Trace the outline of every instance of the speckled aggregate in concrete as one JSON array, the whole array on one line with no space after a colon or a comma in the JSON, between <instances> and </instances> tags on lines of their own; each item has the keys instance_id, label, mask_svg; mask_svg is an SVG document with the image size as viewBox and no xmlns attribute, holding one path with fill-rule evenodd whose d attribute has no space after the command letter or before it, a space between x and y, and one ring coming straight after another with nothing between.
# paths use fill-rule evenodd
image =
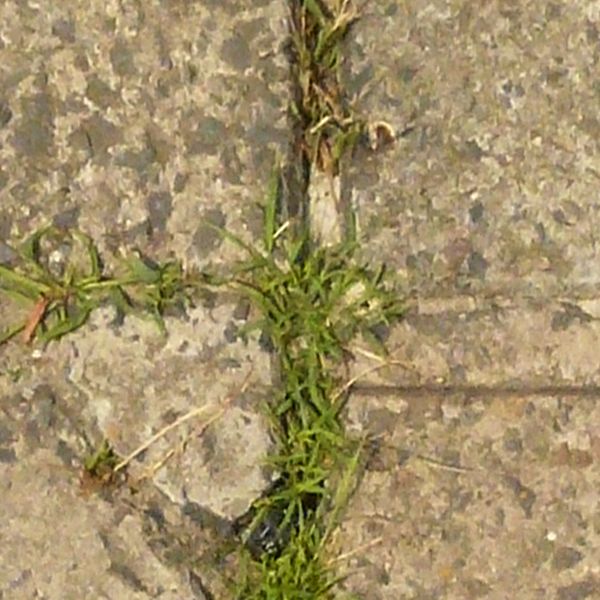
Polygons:
<instances>
[{"instance_id":1,"label":"speckled aggregate in concrete","mask_svg":"<svg viewBox=\"0 0 600 600\"><path fill-rule=\"evenodd\" d=\"M203 263L219 240L200 222L202 217L240 232L257 223L256 202L260 199L276 150L286 143L287 65L279 49L285 34L285 7L278 2L80 2L69 0L43 8L32 2L3 2L0 14L3 29L1 45L2 133L0 190L4 234L20 235L53 218L64 224L75 224L98 237L103 246L114 247L125 237L126 242L167 248L191 261Z\"/></svg>"},{"instance_id":2,"label":"speckled aggregate in concrete","mask_svg":"<svg viewBox=\"0 0 600 600\"><path fill-rule=\"evenodd\" d=\"M388 262L417 302L388 339L392 355L404 363L370 377L348 405L349 429L376 435L372 457L337 540L344 553L381 538L378 544L351 556L345 589L368 600L502 598L575 600L600 597L598 499L598 286L600 274L595 237L598 220L598 91L595 73L599 44L600 11L594 2L470 2L466 0L383 0L367 4L348 47L347 85L359 111L371 121L385 120L397 131L397 143L378 152L358 151L344 185L351 189L366 253ZM262 194L276 150L285 151L289 135L285 116L289 80L282 45L286 38L284 1L65 1L50 4L5 0L0 13L0 261L11 261L10 243L51 220L61 227L80 227L95 238L109 267L121 251L136 247L156 257L173 255L194 266L231 262L236 255L202 219L228 227L248 239L256 235L261 215L255 204ZM267 480L259 459L270 444L254 406L269 382L269 358L254 339L246 343L234 334L247 316L227 298L215 297L191 311L186 320L168 319L170 337L165 341L146 323L130 320L116 329L104 310L86 328L42 353L15 344L0 348L0 538L0 597L193 598L227 597L222 585L197 557L214 553L209 532L225 531ZM173 448L178 452L139 490L90 497L79 484L79 464L90 443L107 436L123 454L192 407L222 400L253 365L252 388L203 436L193 425L158 443L131 467L137 477ZM1 305L2 327L12 317Z\"/></svg>"},{"instance_id":3,"label":"speckled aggregate in concrete","mask_svg":"<svg viewBox=\"0 0 600 600\"><path fill-rule=\"evenodd\" d=\"M109 270L123 253L138 249L156 259L177 258L189 267L231 264L238 255L205 221L227 228L248 240L256 238L261 220L260 203L276 153L284 154L287 147L288 64L281 50L286 34L286 4L275 0L186 2L182 1L63 0L51 3L6 0L0 4L0 261L9 263L14 257L9 246L50 221L62 229L80 228L94 239ZM197 598L224 597L225 592L200 563L215 523L224 534L270 480L262 465L271 442L257 406L270 384L270 357L253 337L245 341L236 333L249 317L245 308L219 294L206 298L186 314L166 319L170 337L163 339L152 324L132 318L117 327L109 309L101 311L80 331L45 349L22 347L19 340L0 348L0 453L1 511L0 596L4 598ZM206 406L210 417L230 393L234 399L219 420L204 432L202 418L192 420L159 441L131 464L130 478L140 490L131 501L117 496L110 502L80 496L79 471L83 457L105 436L122 457L188 411ZM0 327L6 327L15 316L2 301ZM252 368L249 391L239 396L239 387ZM139 499L146 495L160 508L152 509ZM174 450L163 468L151 469Z\"/></svg>"},{"instance_id":4,"label":"speckled aggregate in concrete","mask_svg":"<svg viewBox=\"0 0 600 600\"><path fill-rule=\"evenodd\" d=\"M600 282L600 264L596 238L600 207L597 194L600 171L600 153L598 147L598 91L596 72L599 48L598 9L591 2L486 2L484 6L463 0L407 1L384 0L370 4L357 26L348 52L352 71L346 82L360 112L373 120L385 120L396 130L398 141L383 155L357 161L353 181L363 233L371 240L369 247L382 251L420 295L464 292L526 296L594 295Z\"/></svg>"},{"instance_id":5,"label":"speckled aggregate in concrete","mask_svg":"<svg viewBox=\"0 0 600 600\"><path fill-rule=\"evenodd\" d=\"M598 454L600 378L598 312L600 265L596 236L600 228L597 65L600 46L598 6L590 2L386 1L369 4L348 45L347 83L362 115L391 124L397 141L377 152L358 150L348 175L367 254L390 265L412 300L404 323L389 332L391 357L401 363L369 376L350 402L349 417L353 430L373 433L379 440L361 487L352 504L339 543L345 552L381 537L380 543L352 558L345 589L369 600L507 598L571 600L600 597L600 544L597 514L600 501ZM356 372L369 365L360 359Z\"/></svg>"},{"instance_id":6,"label":"speckled aggregate in concrete","mask_svg":"<svg viewBox=\"0 0 600 600\"><path fill-rule=\"evenodd\" d=\"M373 396L356 396L352 399L349 421L355 429L362 430L366 425L379 441L365 472L363 483L347 515L339 542L345 551L380 539L379 543L351 558L347 567L352 574L344 587L370 600L483 598L493 600L508 598L573 600L599 597L600 523L598 516L598 498L600 449L598 397L497 395L492 392L477 396L464 394L391 395L373 402Z\"/></svg>"}]
</instances>

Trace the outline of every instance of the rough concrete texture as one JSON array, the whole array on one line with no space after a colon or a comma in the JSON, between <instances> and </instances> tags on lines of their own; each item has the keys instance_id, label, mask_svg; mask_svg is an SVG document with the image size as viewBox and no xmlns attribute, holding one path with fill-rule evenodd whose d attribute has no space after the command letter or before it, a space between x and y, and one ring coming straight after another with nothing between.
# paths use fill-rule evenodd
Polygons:
<instances>
[{"instance_id":1,"label":"rough concrete texture","mask_svg":"<svg viewBox=\"0 0 600 600\"><path fill-rule=\"evenodd\" d=\"M598 497L599 437L597 423L600 265L597 261L598 93L595 71L599 45L600 11L593 2L422 0L368 2L348 45L347 83L359 111L373 123L384 120L396 131L396 141L375 151L360 148L340 185L356 207L365 253L388 262L417 302L387 340L398 364L369 377L347 405L350 430L374 434L373 452L337 540L353 574L342 586L365 600L503 598L575 600L600 597ZM221 295L207 298L183 318L168 318L168 339L134 318L117 327L109 310L98 313L87 327L44 351L14 344L0 348L0 598L227 598L214 557L232 522L269 481L260 466L270 443L256 406L269 388L269 358L255 339L240 340L235 330L248 318L244 307ZM155 257L176 256L192 266L227 265L237 256L203 220L226 226L247 239L255 238L261 218L254 202L261 197L275 152L287 144L288 75L284 52L286 5L278 0L132 2L63 0L55 3L4 0L0 8L0 261L13 259L8 245L50 220L62 228L79 227L95 238L109 267L121 252L137 248ZM207 431L201 417L166 435L130 465L130 486L96 490L81 474L81 459L106 436L125 455L191 409L216 406L239 387L252 365L251 385ZM315 177L324 199L322 214L334 228L327 182ZM5 305L0 305L1 327L12 319Z\"/></svg>"},{"instance_id":2,"label":"rough concrete texture","mask_svg":"<svg viewBox=\"0 0 600 600\"><path fill-rule=\"evenodd\" d=\"M143 520L131 509L125 511L98 497L83 498L74 482L77 473L66 467L52 450L40 449L16 455L13 464L3 465L2 472L3 483L1 516L2 558L0 569L0 594L3 599L66 598L142 599L156 597L173 599L205 597L192 592L188 576L163 564L152 551L142 527Z\"/></svg>"},{"instance_id":3,"label":"rough concrete texture","mask_svg":"<svg viewBox=\"0 0 600 600\"><path fill-rule=\"evenodd\" d=\"M255 239L261 222L260 203L276 152L284 153L287 145L288 66L280 47L286 36L286 5L276 0L223 2L66 0L48 4L7 0L0 6L0 261L12 261L10 246L49 221L64 229L78 227L94 238L109 269L120 255L136 248L156 259L175 257L194 267L231 264L238 254L205 221L228 228L249 241ZM258 406L270 384L270 358L254 337L244 341L236 332L249 319L247 308L218 293L181 316L167 318L168 339L162 338L152 324L132 318L117 326L109 309L99 312L84 329L47 348L23 348L18 341L0 348L0 455L1 507L0 598L223 598L226 593L200 558L216 552L210 535L231 533L231 519L242 514L270 480L262 465L271 443ZM122 457L187 412L204 407L208 410L163 437L130 464L128 486L111 495L83 497L79 477L82 459L106 437ZM202 424L217 412L230 393L233 399L208 430ZM5 328L14 317L3 304L0 327ZM249 389L240 396L239 389L251 368Z\"/></svg>"},{"instance_id":4,"label":"rough concrete texture","mask_svg":"<svg viewBox=\"0 0 600 600\"><path fill-rule=\"evenodd\" d=\"M500 599L508 598L573 600L599 597L600 523L597 512L600 450L597 422L599 415L597 398L508 394L396 394L385 397L355 396L351 404L349 422L360 432L366 425L379 441L367 466L359 493L355 496L338 541L345 551L380 540L350 559L347 568L353 574L343 586L365 599Z\"/></svg>"},{"instance_id":5,"label":"rough concrete texture","mask_svg":"<svg viewBox=\"0 0 600 600\"><path fill-rule=\"evenodd\" d=\"M169 337L165 342L150 324L143 333L139 323L129 322L117 332L95 324L110 322L95 318L87 330L82 330L69 337L70 353L66 356L67 379L86 395L87 416L107 437L119 455L127 456L162 428L196 409L201 411L196 419L154 443L144 455L142 465L135 461L128 471L132 478L151 476L161 491L177 504L196 503L226 519L234 519L244 513L265 487L264 459L270 447L265 422L256 409L265 398L270 382L269 357L254 344L237 339L226 340L224 325L231 325L232 306L223 305L210 311L201 307L190 312L188 322L168 321ZM246 374L250 374L251 389L239 396ZM204 423L216 417L215 427L203 431ZM120 367L115 370L115 356Z\"/></svg>"},{"instance_id":6,"label":"rough concrete texture","mask_svg":"<svg viewBox=\"0 0 600 600\"><path fill-rule=\"evenodd\" d=\"M357 160L353 181L363 231L377 252L384 252L419 295L465 292L489 295L526 296L594 295L600 280L600 264L596 240L598 171L596 62L598 50L598 13L589 2L488 2L482 7L465 1L385 1L369 4L365 17L357 25L351 51L352 72L347 85L357 97L357 108L371 119L388 121L399 138L385 153Z\"/></svg>"},{"instance_id":7,"label":"rough concrete texture","mask_svg":"<svg viewBox=\"0 0 600 600\"><path fill-rule=\"evenodd\" d=\"M393 144L357 152L346 181L356 205L366 253L389 264L413 300L405 322L390 332L388 342L395 365L363 379L361 392L350 400L349 417L353 430L373 433L378 440L359 492L352 503L339 543L345 552L381 537L380 543L352 557L346 590L370 599L555 598L559 600L600 597L598 504L600 500L597 447L600 389L598 288L600 265L596 236L600 223L597 196L600 154L597 142L598 108L597 63L599 44L600 11L590 2L387 1L368 4L348 46L350 60L346 78L360 112L371 120L388 122L397 134ZM362 372L369 362L361 359L355 369Z\"/></svg>"}]
</instances>

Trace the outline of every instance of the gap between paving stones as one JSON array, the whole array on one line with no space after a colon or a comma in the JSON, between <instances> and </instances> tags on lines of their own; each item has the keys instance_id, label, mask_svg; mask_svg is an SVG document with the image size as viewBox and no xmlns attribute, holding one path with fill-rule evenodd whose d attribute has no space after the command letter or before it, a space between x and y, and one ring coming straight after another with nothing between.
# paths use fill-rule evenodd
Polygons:
<instances>
[{"instance_id":1,"label":"gap between paving stones","mask_svg":"<svg viewBox=\"0 0 600 600\"><path fill-rule=\"evenodd\" d=\"M579 397L596 399L600 398L600 385L571 385L529 386L522 384L512 386L494 385L454 385L434 384L400 385L367 383L357 383L353 388L353 392L366 396L381 397L403 395L407 403L418 403L424 398L434 395L459 398L463 401L478 401L482 398L491 397L505 398L522 397L536 397L541 399L551 397Z\"/></svg>"},{"instance_id":2,"label":"gap between paving stones","mask_svg":"<svg viewBox=\"0 0 600 600\"><path fill-rule=\"evenodd\" d=\"M348 0L327 3L299 0L290 3L291 15L293 103L292 126L296 134L291 154L293 184L303 189L303 196L288 196L286 203L291 235L280 249L275 242L274 210L266 210L266 251L286 264L282 270L277 263L266 263L262 256L253 256L247 271L259 271L251 281L241 281L265 317L265 326L279 356L282 393L270 410L274 416L277 447L272 461L279 476L270 492L250 512L245 536L250 550L250 565L238 596L242 598L329 598L338 580L336 570L338 560L331 553L332 536L350 494L354 491L364 457L364 442L346 437L340 415L344 404L336 390L335 364L342 362L346 344L355 335L396 316L395 299L385 291L382 273L372 275L355 262L352 219L340 214L339 187L339 163L364 131L364 125L347 109L337 73L341 63L341 44L358 14ZM315 210L319 182L327 180L331 189L326 212ZM293 185L286 182L284 173L282 191L287 195ZM323 229L330 229L339 229L332 236Z\"/></svg>"}]
</instances>

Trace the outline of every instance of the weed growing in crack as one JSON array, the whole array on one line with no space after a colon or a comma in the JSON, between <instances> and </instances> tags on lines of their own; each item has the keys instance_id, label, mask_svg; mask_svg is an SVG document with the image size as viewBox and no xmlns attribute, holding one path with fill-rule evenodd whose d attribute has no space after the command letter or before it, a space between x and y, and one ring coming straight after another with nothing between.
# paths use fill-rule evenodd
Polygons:
<instances>
[{"instance_id":1,"label":"weed growing in crack","mask_svg":"<svg viewBox=\"0 0 600 600\"><path fill-rule=\"evenodd\" d=\"M120 459L116 454L106 439L104 440L98 448L85 458L83 466L86 473L91 477L102 479L110 478L114 471L115 466L119 463Z\"/></svg>"},{"instance_id":2,"label":"weed growing in crack","mask_svg":"<svg viewBox=\"0 0 600 600\"><path fill-rule=\"evenodd\" d=\"M82 493L86 495L98 493L102 493L115 488L126 481L126 477L124 473L117 473L116 467L121 459L116 453L108 441L105 438L95 449L91 449L89 454L84 458L80 478L80 488Z\"/></svg>"},{"instance_id":3,"label":"weed growing in crack","mask_svg":"<svg viewBox=\"0 0 600 600\"><path fill-rule=\"evenodd\" d=\"M349 386L340 386L339 366L347 360L350 342L359 335L377 345L376 327L401 317L403 310L395 292L387 285L384 268L373 270L357 261L357 244L346 242L326 249L312 245L308 230L278 225L279 176L274 177L265 209L263 247L259 250L226 231L219 230L222 236L246 251L248 259L223 277L203 277L202 283L231 286L251 300L259 316L252 326L267 335L278 357L280 386L267 408L277 449L269 461L277 477L274 485L238 524L244 546L235 595L242 600L324 600L332 597L337 581L332 545L334 532L358 480L363 461L365 441L348 437L340 416ZM0 343L22 332L24 341L36 339L47 343L85 324L93 310L108 301L121 312L150 315L164 331L163 314L171 307L191 299L198 290L198 277L184 273L179 262L156 264L135 255L123 261L118 274L106 275L92 239L78 232L66 234L50 228L35 233L22 247L16 267L0 266L0 289L27 307L26 317L0 335ZM366 131L366 123L355 116L346 101L340 81L341 45L359 15L351 0L290 0L293 71L298 95L291 109L301 133L302 162L333 177L339 174L340 160ZM92 476L115 473L143 448L119 462L106 444L86 460L85 472ZM66 258L53 262L54 251L67 248Z\"/></svg>"},{"instance_id":4,"label":"weed growing in crack","mask_svg":"<svg viewBox=\"0 0 600 600\"><path fill-rule=\"evenodd\" d=\"M340 80L340 69L342 57L341 46L352 25L359 18L359 11L350 0L291 0L291 33L293 53L294 76L298 86L298 97L292 105L292 111L304 131L303 150L311 164L332 176L337 175L339 167L339 160L346 151L354 146L366 129L366 123L355 116L345 100Z\"/></svg>"},{"instance_id":5,"label":"weed growing in crack","mask_svg":"<svg viewBox=\"0 0 600 600\"><path fill-rule=\"evenodd\" d=\"M335 368L345 360L348 345L359 333L369 340L374 326L392 321L403 313L396 293L386 285L384 269L373 271L355 261L356 245L348 243L326 248L312 247L306 238L288 240L274 219L277 187L271 190L265 210L264 251L259 251L228 232L220 230L223 236L247 251L248 259L234 269L228 283L252 301L259 315L250 327L257 328L268 336L278 357L281 383L281 389L267 409L278 448L269 461L278 478L275 485L253 508L242 535L247 547L244 575L236 596L246 599L328 598L336 582L327 560L332 533L355 482L362 455L362 442L348 438L340 418L343 401Z\"/></svg>"},{"instance_id":6,"label":"weed growing in crack","mask_svg":"<svg viewBox=\"0 0 600 600\"><path fill-rule=\"evenodd\" d=\"M0 289L26 310L25 317L0 334L0 344L20 333L25 342L35 339L43 343L58 339L85 324L93 310L107 302L112 303L121 314L133 314L151 317L164 333L163 314L171 307L188 302L197 283L194 275L184 274L181 264L175 261L158 264L136 255L129 256L122 261L119 274L112 276L106 275L96 247L90 237L78 231L64 232L52 227L45 227L32 234L19 248L17 265L11 267L0 265Z\"/></svg>"},{"instance_id":7,"label":"weed growing in crack","mask_svg":"<svg viewBox=\"0 0 600 600\"><path fill-rule=\"evenodd\" d=\"M224 231L223 236L247 251L248 259L235 270L229 282L252 301L260 316L254 324L270 339L278 358L281 389L267 408L276 442L276 451L269 461L278 479L240 523L245 550L242 573L235 594L243 600L331 599L337 581L331 555L332 536L342 512L357 483L363 457L364 440L352 440L346 435L340 415L346 397L340 391L337 368L347 360L349 343L358 335L377 345L376 327L400 317L403 312L396 293L387 286L384 268L374 271L357 261L358 246L351 241L324 248L313 245L308 228L276 227L277 188L272 186L265 210L264 248L262 252ZM297 90L291 111L301 132L302 161L332 178L339 174L341 159L367 131L366 123L355 116L344 97L340 75L342 42L359 15L351 0L291 0L292 68Z\"/></svg>"}]
</instances>

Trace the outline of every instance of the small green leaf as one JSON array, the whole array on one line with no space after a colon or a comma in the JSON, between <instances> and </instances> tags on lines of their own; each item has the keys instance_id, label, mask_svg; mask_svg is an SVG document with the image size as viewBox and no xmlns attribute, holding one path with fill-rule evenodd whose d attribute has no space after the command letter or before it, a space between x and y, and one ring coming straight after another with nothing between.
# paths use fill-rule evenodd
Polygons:
<instances>
[{"instance_id":1,"label":"small green leaf","mask_svg":"<svg viewBox=\"0 0 600 600\"><path fill-rule=\"evenodd\" d=\"M303 5L304 7L318 23L321 28L327 23L327 19L320 6L317 0L303 0Z\"/></svg>"},{"instance_id":2,"label":"small green leaf","mask_svg":"<svg viewBox=\"0 0 600 600\"><path fill-rule=\"evenodd\" d=\"M361 129L360 124L356 123L346 131L340 131L335 135L333 148L332 151L333 157L335 161L339 161L346 151L354 147L356 144L361 134Z\"/></svg>"},{"instance_id":3,"label":"small green leaf","mask_svg":"<svg viewBox=\"0 0 600 600\"><path fill-rule=\"evenodd\" d=\"M32 300L36 300L42 295L48 294L51 290L50 286L45 283L19 273L0 264L0 288L8 292L11 291Z\"/></svg>"},{"instance_id":4,"label":"small green leaf","mask_svg":"<svg viewBox=\"0 0 600 600\"><path fill-rule=\"evenodd\" d=\"M151 316L160 331L161 335L166 336L168 334L165 322L163 316L159 310L151 310Z\"/></svg>"},{"instance_id":5,"label":"small green leaf","mask_svg":"<svg viewBox=\"0 0 600 600\"><path fill-rule=\"evenodd\" d=\"M89 263L89 271L87 276L90 280L97 281L101 280L102 271L101 262L98 251L91 237L81 232L74 232L74 236L83 244L87 252Z\"/></svg>"},{"instance_id":6,"label":"small green leaf","mask_svg":"<svg viewBox=\"0 0 600 600\"><path fill-rule=\"evenodd\" d=\"M128 274L128 282L132 283L155 284L159 282L161 274L158 267L149 263L138 256L135 255L128 258L124 261Z\"/></svg>"},{"instance_id":7,"label":"small green leaf","mask_svg":"<svg viewBox=\"0 0 600 600\"><path fill-rule=\"evenodd\" d=\"M53 229L50 225L45 227L41 228L29 236L22 244L20 248L20 254L26 259L34 263L39 264L40 256L40 243L42 238Z\"/></svg>"},{"instance_id":8,"label":"small green leaf","mask_svg":"<svg viewBox=\"0 0 600 600\"><path fill-rule=\"evenodd\" d=\"M90 475L97 476L103 475L110 471L118 464L120 459L108 442L109 441L105 439L96 451L89 455L84 460L84 468Z\"/></svg>"},{"instance_id":9,"label":"small green leaf","mask_svg":"<svg viewBox=\"0 0 600 600\"><path fill-rule=\"evenodd\" d=\"M109 289L108 296L110 300L117 310L120 315L124 315L130 312L132 305L130 300L122 288L120 286L116 287L112 287Z\"/></svg>"},{"instance_id":10,"label":"small green leaf","mask_svg":"<svg viewBox=\"0 0 600 600\"><path fill-rule=\"evenodd\" d=\"M288 248L287 259L289 265L295 265L301 258L305 253L307 249L308 245L308 241L306 237L302 236L301 238L297 240L290 244Z\"/></svg>"},{"instance_id":11,"label":"small green leaf","mask_svg":"<svg viewBox=\"0 0 600 600\"><path fill-rule=\"evenodd\" d=\"M280 190L280 170L276 164L272 171L269 183L268 190L264 212L264 243L267 254L271 255L273 251L275 242L275 234L277 230L277 218Z\"/></svg>"},{"instance_id":12,"label":"small green leaf","mask_svg":"<svg viewBox=\"0 0 600 600\"><path fill-rule=\"evenodd\" d=\"M76 310L69 311L65 314L60 315L56 314L57 321L49 326L45 320L44 323L47 327L43 332L37 334L37 338L43 343L47 343L59 339L65 335L81 327L87 320L94 306L78 306Z\"/></svg>"},{"instance_id":13,"label":"small green leaf","mask_svg":"<svg viewBox=\"0 0 600 600\"><path fill-rule=\"evenodd\" d=\"M20 324L14 325L8 328L3 331L0 331L0 345L8 341L12 338L19 333L25 329L26 323L22 323Z\"/></svg>"}]
</instances>

